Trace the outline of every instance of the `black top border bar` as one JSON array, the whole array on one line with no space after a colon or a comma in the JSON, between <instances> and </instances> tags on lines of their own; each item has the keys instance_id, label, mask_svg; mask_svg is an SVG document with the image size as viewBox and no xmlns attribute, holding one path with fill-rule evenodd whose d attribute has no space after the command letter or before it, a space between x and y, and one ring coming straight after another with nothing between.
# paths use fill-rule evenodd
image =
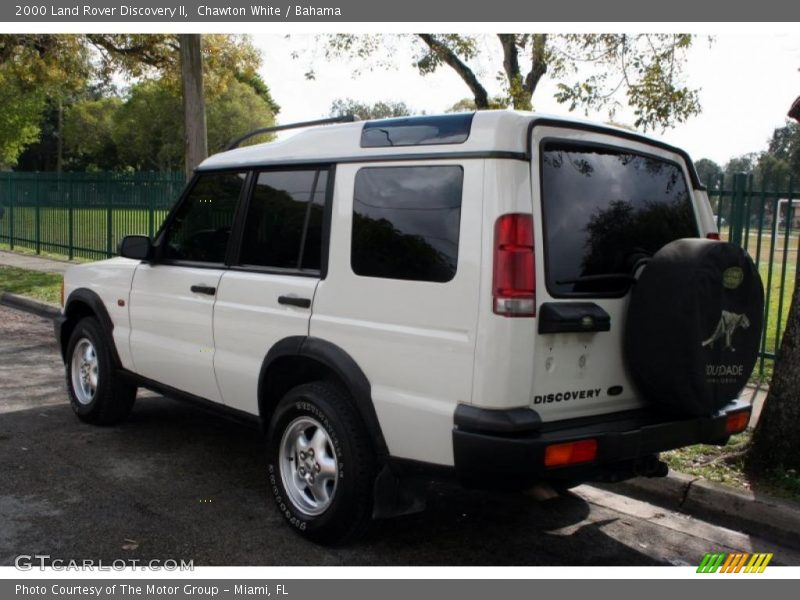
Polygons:
<instances>
[{"instance_id":1,"label":"black top border bar","mask_svg":"<svg viewBox=\"0 0 800 600\"><path fill-rule=\"evenodd\" d=\"M505 22L522 24L557 22L701 22L708 23L731 22L800 22L800 3L791 3L784 0L761 0L757 3L732 0L722 4L708 0L672 0L668 2L643 2L639 0L572 0L567 3L523 2L516 0L495 0L490 3L458 2L454 0L407 0L393 3L370 0L311 0L307 2L290 3L250 0L43 0L17 0L0 4L0 20L6 24L23 23L102 22L114 23L125 22L342 22Z\"/></svg>"}]
</instances>

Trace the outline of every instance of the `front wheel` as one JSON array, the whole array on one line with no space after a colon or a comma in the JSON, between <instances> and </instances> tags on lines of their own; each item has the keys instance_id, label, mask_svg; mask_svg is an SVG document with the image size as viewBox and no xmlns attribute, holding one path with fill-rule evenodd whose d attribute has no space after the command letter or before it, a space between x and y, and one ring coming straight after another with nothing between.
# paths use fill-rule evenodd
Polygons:
<instances>
[{"instance_id":1,"label":"front wheel","mask_svg":"<svg viewBox=\"0 0 800 600\"><path fill-rule=\"evenodd\" d=\"M88 316L78 322L69 339L66 356L66 381L73 412L84 422L100 425L108 425L116 423L128 416L134 403L137 389L119 380L115 370L110 346L97 320Z\"/></svg>"},{"instance_id":2,"label":"front wheel","mask_svg":"<svg viewBox=\"0 0 800 600\"><path fill-rule=\"evenodd\" d=\"M299 386L289 391L279 404L271 420L268 439L269 451L268 473L270 486L279 509L286 519L302 535L318 543L337 544L353 538L363 531L371 516L372 490L375 474L375 459L364 425L348 394L337 385L325 382L316 382Z\"/></svg>"}]
</instances>

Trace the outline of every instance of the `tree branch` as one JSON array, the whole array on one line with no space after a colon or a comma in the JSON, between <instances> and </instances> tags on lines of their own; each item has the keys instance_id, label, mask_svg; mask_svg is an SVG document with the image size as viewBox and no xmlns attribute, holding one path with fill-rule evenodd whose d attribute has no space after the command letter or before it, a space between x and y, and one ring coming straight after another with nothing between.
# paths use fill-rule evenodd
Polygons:
<instances>
[{"instance_id":1,"label":"tree branch","mask_svg":"<svg viewBox=\"0 0 800 600\"><path fill-rule=\"evenodd\" d=\"M476 108L481 109L485 109L489 108L489 100L487 91L480 83L472 70L449 48L430 34L417 34L420 39L426 44L435 56L453 69L462 79L467 85L473 94L475 102Z\"/></svg>"}]
</instances>

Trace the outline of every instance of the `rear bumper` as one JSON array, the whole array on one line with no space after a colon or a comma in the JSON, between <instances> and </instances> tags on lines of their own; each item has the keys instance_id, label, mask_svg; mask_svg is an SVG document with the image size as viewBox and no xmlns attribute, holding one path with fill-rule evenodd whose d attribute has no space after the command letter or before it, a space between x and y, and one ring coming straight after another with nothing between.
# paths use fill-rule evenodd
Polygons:
<instances>
[{"instance_id":1,"label":"rear bumper","mask_svg":"<svg viewBox=\"0 0 800 600\"><path fill-rule=\"evenodd\" d=\"M749 403L737 399L711 417L679 418L651 410L642 410L550 423L541 423L537 413L531 409L519 408L503 411L481 409L461 404L456 410L453 436L455 471L459 479L468 484L483 487L524 488L538 481L571 483L595 480L617 481L638 475L664 475L656 456L659 452L699 443L725 444L730 436L726 429L726 419L732 413L751 410ZM594 438L597 444L596 458L589 463L557 467L545 467L545 450L549 445Z\"/></svg>"}]
</instances>

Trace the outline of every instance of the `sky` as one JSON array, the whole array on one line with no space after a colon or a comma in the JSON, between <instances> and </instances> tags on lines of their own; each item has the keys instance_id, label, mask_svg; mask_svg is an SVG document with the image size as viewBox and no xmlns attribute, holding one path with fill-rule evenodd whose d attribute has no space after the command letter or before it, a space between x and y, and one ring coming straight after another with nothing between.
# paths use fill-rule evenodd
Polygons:
<instances>
[{"instance_id":1,"label":"sky","mask_svg":"<svg viewBox=\"0 0 800 600\"><path fill-rule=\"evenodd\" d=\"M656 137L687 150L694 160L709 158L721 164L733 157L763 150L774 129L785 124L785 115L791 103L800 93L800 36L787 34L728 34L716 34L711 41L706 37L698 37L689 52L686 73L686 85L700 89L701 114L663 132L655 132ZM459 100L470 95L464 83L451 69L445 67L431 75L421 76L413 65L413 52L403 43L387 49L385 55L376 58L390 61L395 67L389 69L378 66L371 68L361 60L341 58L331 61L325 60L322 41L315 35L297 34L289 35L253 35L254 44L262 51L264 64L260 72L281 108L278 122L285 123L328 116L333 100L347 97L369 103L381 100L403 101L415 111L442 112ZM552 98L557 81L545 78L533 96L536 110L553 114L570 114ZM500 60L480 61L476 66L491 95L501 92L494 73L500 68ZM580 109L573 115L603 121L609 120L606 112L586 114ZM632 113L624 109L617 112L614 122L633 123ZM492 39L486 39L484 56L496 58L498 50ZM313 81L304 76L312 68L315 74Z\"/></svg>"}]
</instances>

